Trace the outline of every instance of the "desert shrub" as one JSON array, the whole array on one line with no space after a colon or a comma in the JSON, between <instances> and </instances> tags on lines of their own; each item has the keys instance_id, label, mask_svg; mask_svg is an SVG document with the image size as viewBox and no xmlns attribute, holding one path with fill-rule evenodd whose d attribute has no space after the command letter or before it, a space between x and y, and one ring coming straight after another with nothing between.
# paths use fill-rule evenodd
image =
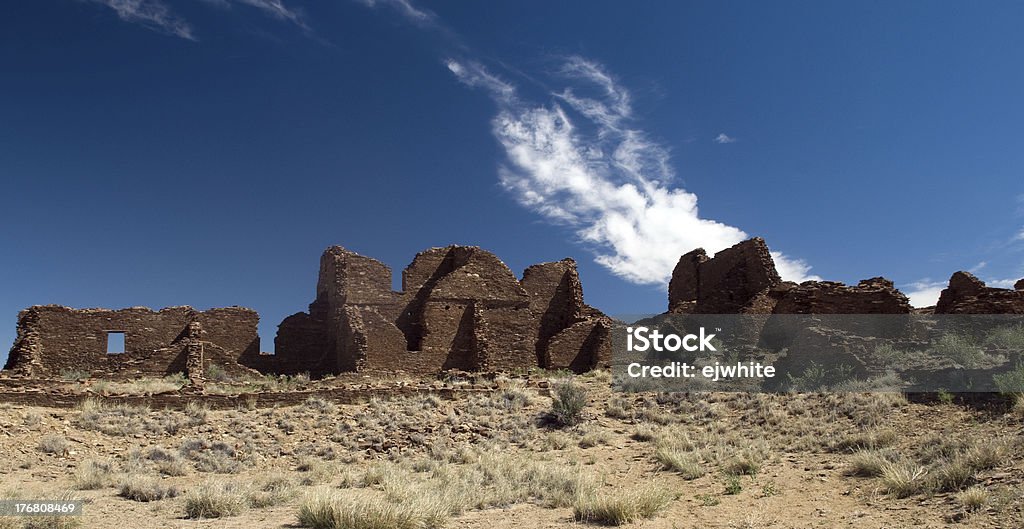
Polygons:
<instances>
[{"instance_id":1,"label":"desert shrub","mask_svg":"<svg viewBox=\"0 0 1024 529\"><path fill-rule=\"evenodd\" d=\"M618 526L641 519L652 518L678 496L662 488L648 485L634 488L624 489L615 492L584 495L577 498L573 501L574 516L576 520L591 523L595 523Z\"/></svg>"},{"instance_id":2,"label":"desert shrub","mask_svg":"<svg viewBox=\"0 0 1024 529\"><path fill-rule=\"evenodd\" d=\"M952 333L941 336L932 347L933 353L952 360L959 365L969 369L980 367L989 358L982 347L977 344L972 337L961 334Z\"/></svg>"},{"instance_id":3,"label":"desert shrub","mask_svg":"<svg viewBox=\"0 0 1024 529\"><path fill-rule=\"evenodd\" d=\"M907 353L896 348L891 343L884 343L877 346L874 351L875 357L879 360L886 364L900 363L905 361L909 357Z\"/></svg>"},{"instance_id":4,"label":"desert shrub","mask_svg":"<svg viewBox=\"0 0 1024 529\"><path fill-rule=\"evenodd\" d=\"M242 468L242 463L236 459L236 453L233 447L223 442L212 442L202 439L191 439L185 441L178 450L182 456L194 462L197 470L201 472L228 473L238 473Z\"/></svg>"},{"instance_id":5,"label":"desert shrub","mask_svg":"<svg viewBox=\"0 0 1024 529\"><path fill-rule=\"evenodd\" d=\"M187 403L184 409L184 413L189 419L190 424L194 426L197 425L205 424L211 407L205 403L193 400Z\"/></svg>"},{"instance_id":6,"label":"desert shrub","mask_svg":"<svg viewBox=\"0 0 1024 529\"><path fill-rule=\"evenodd\" d=\"M176 487L165 484L158 478L147 476L129 476L120 483L119 491L119 495L125 498L136 501L145 502L155 501L178 496L180 492Z\"/></svg>"},{"instance_id":7,"label":"desert shrub","mask_svg":"<svg viewBox=\"0 0 1024 529\"><path fill-rule=\"evenodd\" d=\"M845 364L831 367L824 366L815 362L810 362L803 372L795 377L791 374L787 374L789 391L798 392L818 392L825 391L834 386L849 382L852 376L853 371L852 367Z\"/></svg>"},{"instance_id":8,"label":"desert shrub","mask_svg":"<svg viewBox=\"0 0 1024 529\"><path fill-rule=\"evenodd\" d=\"M570 379L553 383L553 398L551 414L557 424L564 426L573 426L582 422L584 411L587 405L587 389Z\"/></svg>"},{"instance_id":9,"label":"desert shrub","mask_svg":"<svg viewBox=\"0 0 1024 529\"><path fill-rule=\"evenodd\" d=\"M107 435L126 436L136 434L146 428L149 409L144 406L134 406L126 404L107 404L99 400L90 398L82 401L77 408L79 412L78 416L75 420L76 425L85 430L98 431Z\"/></svg>"},{"instance_id":10,"label":"desert shrub","mask_svg":"<svg viewBox=\"0 0 1024 529\"><path fill-rule=\"evenodd\" d=\"M1000 327L989 332L985 340L985 344L1000 348L1020 351L1024 349L1024 325L1014 325L1010 326Z\"/></svg>"},{"instance_id":11,"label":"desert shrub","mask_svg":"<svg viewBox=\"0 0 1024 529\"><path fill-rule=\"evenodd\" d=\"M231 378L221 365L211 364L206 368L205 378L210 381L223 383L231 381Z\"/></svg>"},{"instance_id":12,"label":"desert shrub","mask_svg":"<svg viewBox=\"0 0 1024 529\"><path fill-rule=\"evenodd\" d=\"M76 489L81 490L93 490L103 488L110 484L112 480L114 469L113 464L109 461L88 460L76 468L74 475L74 484Z\"/></svg>"},{"instance_id":13,"label":"desert shrub","mask_svg":"<svg viewBox=\"0 0 1024 529\"><path fill-rule=\"evenodd\" d=\"M216 480L211 480L202 483L187 492L184 497L186 517L191 518L218 518L237 515L243 511L248 505L247 491L245 487L236 483Z\"/></svg>"},{"instance_id":14,"label":"desert shrub","mask_svg":"<svg viewBox=\"0 0 1024 529\"><path fill-rule=\"evenodd\" d=\"M1005 395L1007 395L1016 400L1020 400L1024 395L1024 363L1018 363L1014 369L1005 373L996 374L992 377L998 390Z\"/></svg>"},{"instance_id":15,"label":"desert shrub","mask_svg":"<svg viewBox=\"0 0 1024 529\"><path fill-rule=\"evenodd\" d=\"M308 409L322 413L333 413L336 409L336 405L332 402L322 397L316 396L309 396L303 404Z\"/></svg>"},{"instance_id":16,"label":"desert shrub","mask_svg":"<svg viewBox=\"0 0 1024 529\"><path fill-rule=\"evenodd\" d=\"M67 439L62 436L54 435L46 435L40 439L37 445L38 450L45 453L50 454L62 455L68 450L69 446Z\"/></svg>"},{"instance_id":17,"label":"desert shrub","mask_svg":"<svg viewBox=\"0 0 1024 529\"><path fill-rule=\"evenodd\" d=\"M492 399L493 404L500 409L511 411L519 410L531 404L532 399L529 393L522 384L513 383L504 388L495 395Z\"/></svg>"},{"instance_id":18,"label":"desert shrub","mask_svg":"<svg viewBox=\"0 0 1024 529\"><path fill-rule=\"evenodd\" d=\"M724 491L724 495L735 495L739 494L742 490L742 484L741 479L739 475L727 475Z\"/></svg>"}]
</instances>

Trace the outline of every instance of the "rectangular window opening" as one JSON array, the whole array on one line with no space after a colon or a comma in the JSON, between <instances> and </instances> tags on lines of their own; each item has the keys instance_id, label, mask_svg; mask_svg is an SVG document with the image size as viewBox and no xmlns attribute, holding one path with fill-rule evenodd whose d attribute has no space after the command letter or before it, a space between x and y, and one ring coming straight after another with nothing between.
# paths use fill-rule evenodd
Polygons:
<instances>
[{"instance_id":1,"label":"rectangular window opening","mask_svg":"<svg viewBox=\"0 0 1024 529\"><path fill-rule=\"evenodd\" d=\"M121 331L109 331L106 333L107 337L107 343L106 350L107 354L120 354L125 352L125 332Z\"/></svg>"}]
</instances>

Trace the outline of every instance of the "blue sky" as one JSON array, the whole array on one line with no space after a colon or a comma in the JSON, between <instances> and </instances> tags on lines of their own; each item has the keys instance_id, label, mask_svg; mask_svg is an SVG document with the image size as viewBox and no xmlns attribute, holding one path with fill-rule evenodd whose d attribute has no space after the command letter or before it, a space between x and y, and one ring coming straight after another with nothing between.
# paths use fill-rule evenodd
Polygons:
<instances>
[{"instance_id":1,"label":"blue sky","mask_svg":"<svg viewBox=\"0 0 1024 529\"><path fill-rule=\"evenodd\" d=\"M0 20L0 172L4 199L0 214L0 343L12 343L18 309L52 302L78 307L249 305L261 312L263 349L270 351L277 322L312 301L319 253L335 243L388 263L396 274L422 249L456 243L480 245L498 254L516 273L537 262L576 257L589 303L611 313L661 312L666 307L665 279L679 254L701 245L713 252L751 235L767 238L787 279L819 277L848 282L884 274L921 302L935 296L952 271L967 269L1001 287L1024 275L1024 102L1022 3L902 2L414 2L402 0L38 0L8 3Z\"/></svg>"}]
</instances>

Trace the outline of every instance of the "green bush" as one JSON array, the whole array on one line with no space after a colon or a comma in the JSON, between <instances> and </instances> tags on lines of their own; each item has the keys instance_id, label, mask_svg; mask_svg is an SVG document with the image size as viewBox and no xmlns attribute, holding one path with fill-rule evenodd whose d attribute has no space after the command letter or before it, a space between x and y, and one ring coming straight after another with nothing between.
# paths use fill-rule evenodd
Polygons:
<instances>
[{"instance_id":1,"label":"green bush","mask_svg":"<svg viewBox=\"0 0 1024 529\"><path fill-rule=\"evenodd\" d=\"M571 426L579 424L583 419L583 414L587 404L587 389L571 380L564 380L553 385L553 400L551 413L555 421L561 426Z\"/></svg>"}]
</instances>

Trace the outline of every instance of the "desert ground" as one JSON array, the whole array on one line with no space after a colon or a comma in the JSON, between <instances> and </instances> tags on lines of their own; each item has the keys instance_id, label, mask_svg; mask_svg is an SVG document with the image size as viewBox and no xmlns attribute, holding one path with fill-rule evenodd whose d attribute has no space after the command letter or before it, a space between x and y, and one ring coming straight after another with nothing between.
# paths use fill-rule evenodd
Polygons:
<instances>
[{"instance_id":1,"label":"desert ground","mask_svg":"<svg viewBox=\"0 0 1024 529\"><path fill-rule=\"evenodd\" d=\"M888 393L859 394L627 393L612 391L608 371L581 374L541 372L469 381L453 377L434 381L380 380L377 385L431 384L456 391L385 397L369 396L364 403L342 404L320 395L315 390L354 383L344 380L268 379L259 391L314 390L305 400L289 405L265 405L243 395L232 399L233 406L211 406L201 394L174 409L119 401L112 396L176 391L182 379L68 382L64 391L79 395L75 407L50 407L0 402L0 497L12 499L81 499L82 516L0 518L0 528L59 527L475 528L620 526L639 528L1024 528L1024 465L1018 456L1024 444L1024 405L1003 398L965 399L947 394L924 398ZM228 384L207 393L232 394Z\"/></svg>"}]
</instances>

